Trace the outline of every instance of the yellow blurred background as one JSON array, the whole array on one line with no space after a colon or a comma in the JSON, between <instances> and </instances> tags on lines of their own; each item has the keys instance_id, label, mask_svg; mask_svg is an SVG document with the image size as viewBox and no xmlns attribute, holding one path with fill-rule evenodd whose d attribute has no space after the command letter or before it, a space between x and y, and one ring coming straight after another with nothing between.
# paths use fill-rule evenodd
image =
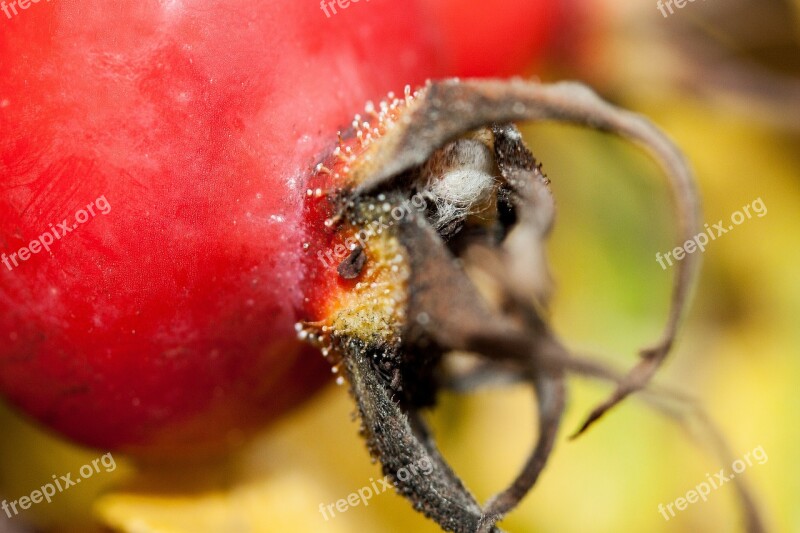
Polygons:
<instances>
[{"instance_id":1,"label":"yellow blurred background","mask_svg":"<svg viewBox=\"0 0 800 533\"><path fill-rule=\"evenodd\" d=\"M704 203L704 220L711 225L760 198L768 210L763 217L753 217L707 246L694 302L676 349L657 379L698 398L725 434L736 459L761 446L769 460L749 466L740 476L753 492L772 531L800 532L800 351L798 257L800 215L800 106L800 92L791 94L800 73L800 2L693 2L665 19L652 1L633 7L622 2L596 1L586 44L570 52L570 60L548 68L542 79L585 78L607 98L651 117L684 149L695 168ZM353 405L344 388L333 386L268 431L226 464L148 475L117 457L118 468L4 523L0 513L0 533L13 528L84 532L105 527L133 533L440 531L395 494L387 491L326 521L319 510L382 477L378 465L372 464L352 419ZM672 269L662 270L654 256L675 247L669 199L659 171L634 148L607 136L563 126L526 125L525 138L550 178L559 208L550 244L551 264L557 285L551 314L556 329L570 347L599 354L620 369L633 365L638 348L656 339L665 319ZM628 400L578 440L568 440L591 408L611 391L606 384L571 377L568 409L554 454L535 489L501 525L510 532L743 532L735 491L730 482L667 521L657 511L728 465L636 396ZM506 485L521 465L533 441L536 415L530 390L489 390L466 397L445 395L431 420L444 453L481 501ZM100 454L63 444L0 406L0 497L14 499L49 481L53 473L74 472ZM738 87L734 77L715 78L722 67L744 78L769 73L756 87ZM751 9L767 13L744 30ZM770 92L773 82L786 90Z\"/></svg>"}]
</instances>

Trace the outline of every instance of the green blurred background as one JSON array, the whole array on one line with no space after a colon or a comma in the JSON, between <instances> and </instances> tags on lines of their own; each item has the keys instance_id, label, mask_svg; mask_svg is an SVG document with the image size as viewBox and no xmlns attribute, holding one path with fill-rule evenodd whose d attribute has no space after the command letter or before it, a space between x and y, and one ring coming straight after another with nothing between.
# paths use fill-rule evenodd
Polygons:
<instances>
[{"instance_id":1,"label":"green blurred background","mask_svg":"<svg viewBox=\"0 0 800 533\"><path fill-rule=\"evenodd\" d=\"M560 60L536 72L543 79L577 78L587 80L609 99L652 117L686 151L697 173L706 222L712 224L760 198L768 209L707 246L695 299L675 352L657 379L697 397L724 432L735 458L762 446L769 460L747 468L740 476L753 491L772 531L800 532L800 400L798 240L800 225L800 2L694 2L665 19L650 1L634 8L621 2L595 1L573 32L581 44L565 46ZM58 531L91 531L90 521L130 532L439 531L389 491L326 522L318 505L331 504L382 476L378 466L371 463L351 416L353 407L345 389L332 386L224 464L148 475L117 458L120 467L27 512L10 525ZM665 318L672 271L660 268L654 256L675 246L670 206L664 183L655 167L633 148L616 139L564 126L537 125L524 128L526 139L551 179L558 206L557 223L550 241L551 266L557 283L551 316L557 331L570 347L589 351L622 369L634 364L637 349L657 338ZM657 507L673 501L722 468L731 469L673 423L634 396L577 441L567 440L591 408L611 391L603 384L572 377L567 415L553 457L533 493L502 524L507 531L610 532L743 531L734 488L728 483L666 522ZM481 500L489 497L515 475L532 443L535 415L530 390L490 390L468 397L445 396L431 419L446 456ZM99 455L55 440L0 406L0 497L13 499L29 493L57 473L73 472ZM0 533L11 526L0 519Z\"/></svg>"}]
</instances>

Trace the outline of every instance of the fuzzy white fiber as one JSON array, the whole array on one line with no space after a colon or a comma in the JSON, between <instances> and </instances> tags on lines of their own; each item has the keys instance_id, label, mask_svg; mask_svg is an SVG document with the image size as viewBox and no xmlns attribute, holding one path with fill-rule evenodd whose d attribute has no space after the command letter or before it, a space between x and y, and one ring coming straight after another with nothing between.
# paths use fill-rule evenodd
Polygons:
<instances>
[{"instance_id":1,"label":"fuzzy white fiber","mask_svg":"<svg viewBox=\"0 0 800 533\"><path fill-rule=\"evenodd\" d=\"M438 209L433 224L439 230L453 222L464 218L473 212L474 208L481 205L492 191L495 180L492 173L494 169L493 155L488 147L482 142L472 139L460 139L443 148L429 160L424 169L425 182L422 191L425 197L433 201Z\"/></svg>"}]
</instances>

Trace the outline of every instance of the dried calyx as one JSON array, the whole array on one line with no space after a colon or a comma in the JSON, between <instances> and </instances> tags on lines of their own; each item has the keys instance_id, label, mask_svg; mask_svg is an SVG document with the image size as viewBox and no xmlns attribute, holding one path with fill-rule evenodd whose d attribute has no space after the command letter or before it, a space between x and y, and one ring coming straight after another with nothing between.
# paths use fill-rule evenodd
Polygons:
<instances>
[{"instance_id":1,"label":"dried calyx","mask_svg":"<svg viewBox=\"0 0 800 533\"><path fill-rule=\"evenodd\" d=\"M699 224L699 205L691 174L679 150L644 118L608 105L581 84L544 85L519 81L449 81L428 84L423 89L366 109L367 121L358 116L331 156L317 166L318 188L309 189L310 208L327 210L330 245L348 243L347 254L335 266L340 283L321 317L298 325L301 336L316 342L349 386L356 402L368 446L400 493L445 530L461 532L497 531L496 523L520 502L539 477L554 444L565 402L565 374L572 372L614 381L615 393L590 414L580 433L628 395L646 387L672 345L697 268L695 255L678 264L668 320L661 338L626 376L570 353L552 332L545 318L550 287L543 246L553 220L554 206L547 180L513 122L551 120L575 123L618 134L643 146L664 168L675 202L680 242L691 238ZM446 388L467 392L486 383L508 383L526 381L536 390L539 438L523 468L512 484L481 507L441 456L419 410L434 405L437 391ZM425 459L434 466L429 476L397 476L398 471ZM447 364L451 353L473 353L477 362L467 368ZM755 512L747 512L752 531L759 531L760 521ZM742 498L751 503L743 487Z\"/></svg>"}]
</instances>

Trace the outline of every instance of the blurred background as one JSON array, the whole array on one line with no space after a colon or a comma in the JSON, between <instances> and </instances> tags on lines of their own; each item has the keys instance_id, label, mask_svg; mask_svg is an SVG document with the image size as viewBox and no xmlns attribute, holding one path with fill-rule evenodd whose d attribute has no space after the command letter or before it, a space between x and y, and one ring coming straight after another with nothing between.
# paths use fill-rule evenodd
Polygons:
<instances>
[{"instance_id":1,"label":"blurred background","mask_svg":"<svg viewBox=\"0 0 800 533\"><path fill-rule=\"evenodd\" d=\"M800 1L697 1L661 10L655 2L588 1L571 3L551 52L526 69L543 80L583 79L612 101L652 117L686 151L696 171L704 206L704 220L711 225L760 199L767 214L750 219L707 246L694 302L678 346L657 380L697 397L724 432L735 459L761 446L769 460L751 465L741 474L762 510L771 531L800 532L800 397L798 243L800 210ZM157 472L116 459L118 467L8 522L0 512L0 531L238 532L285 531L440 531L390 491L326 520L318 510L383 477L361 442L346 388L331 386L225 462ZM665 320L672 269L662 270L654 256L675 247L669 199L659 171L635 149L616 139L564 126L536 125L523 128L528 143L550 177L558 205L557 222L550 241L551 267L557 284L551 314L557 331L570 347L595 353L621 369L634 364L638 348L656 339ZM668 521L657 511L725 467L707 446L634 396L577 440L568 439L591 408L611 391L606 384L571 377L568 410L552 459L532 494L501 524L506 531L611 532L743 531L735 490L728 483ZM534 439L535 413L530 390L489 390L467 397L445 395L430 419L446 456L481 500L488 498L515 475ZM0 405L0 497L14 499L49 481L53 473L74 472L99 455L53 438Z\"/></svg>"}]
</instances>

